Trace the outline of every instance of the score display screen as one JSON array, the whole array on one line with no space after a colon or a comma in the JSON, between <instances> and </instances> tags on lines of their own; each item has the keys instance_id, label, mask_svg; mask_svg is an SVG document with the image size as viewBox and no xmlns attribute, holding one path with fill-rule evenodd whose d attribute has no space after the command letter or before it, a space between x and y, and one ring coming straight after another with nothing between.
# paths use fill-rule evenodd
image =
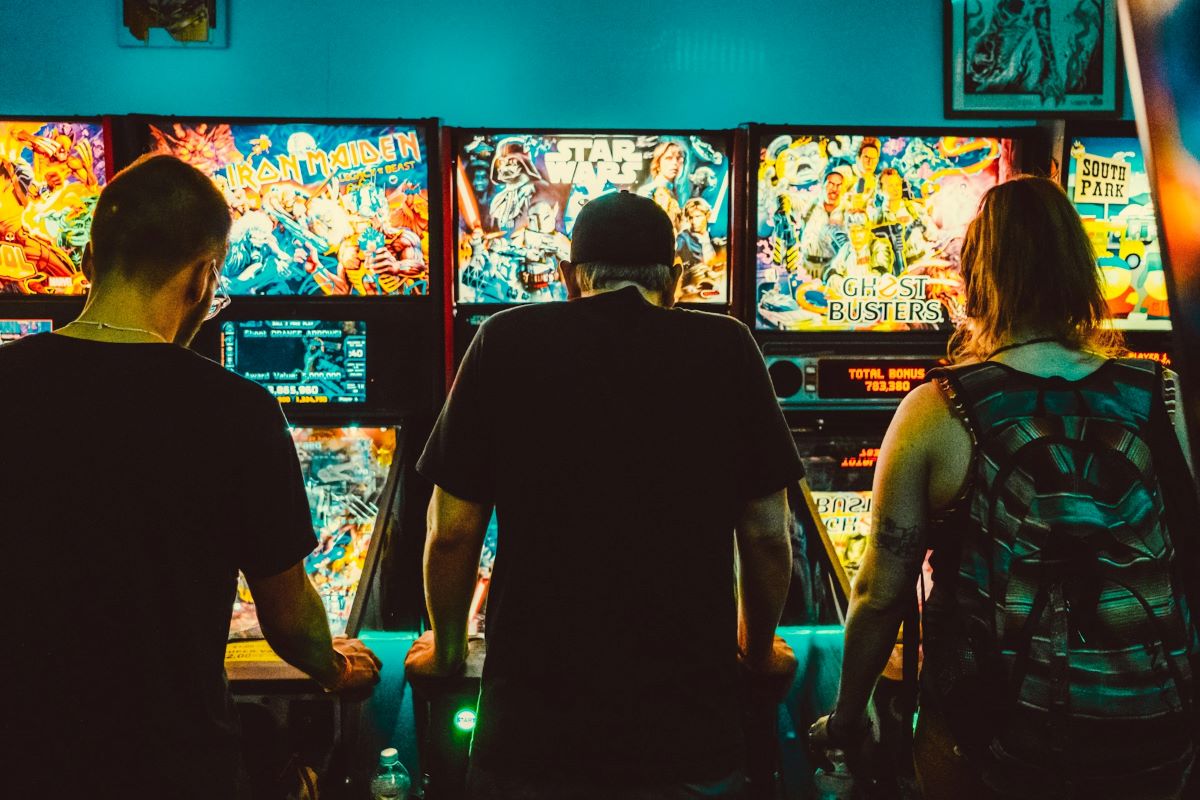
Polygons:
<instances>
[{"instance_id":1,"label":"score display screen","mask_svg":"<svg viewBox=\"0 0 1200 800\"><path fill-rule=\"evenodd\" d=\"M1159 362L1164 368L1173 369L1173 361L1169 353L1162 351L1131 351L1126 354L1127 357L1144 359Z\"/></svg>"},{"instance_id":2,"label":"score display screen","mask_svg":"<svg viewBox=\"0 0 1200 800\"><path fill-rule=\"evenodd\" d=\"M675 237L675 259L683 269L678 301L721 304L728 301L728 241L730 226L730 164L726 136L705 134L480 132L464 134L457 146L456 194L457 202L457 296L459 303L516 303L566 300L566 290L557 273L558 262L569 257L573 225L581 207L594 198L621 190L652 198L673 221Z\"/></svg>"},{"instance_id":3,"label":"score display screen","mask_svg":"<svg viewBox=\"0 0 1200 800\"><path fill-rule=\"evenodd\" d=\"M147 124L151 151L178 156L212 177L228 200L233 218L228 255L221 273L232 295L310 296L427 295L429 291L429 190L428 145L423 128L407 124L268 123L158 120Z\"/></svg>"},{"instance_id":4,"label":"score display screen","mask_svg":"<svg viewBox=\"0 0 1200 800\"><path fill-rule=\"evenodd\" d=\"M53 320L45 319L0 319L0 345L29 335L52 332L53 327Z\"/></svg>"},{"instance_id":5,"label":"score display screen","mask_svg":"<svg viewBox=\"0 0 1200 800\"><path fill-rule=\"evenodd\" d=\"M1071 138L1067 164L1067 192L1079 213L1092 244L1102 278L1102 284L1115 327L1127 330L1165 330L1170 328L1167 292L1154 206L1140 142L1136 137L1083 137Z\"/></svg>"},{"instance_id":6,"label":"score display screen","mask_svg":"<svg viewBox=\"0 0 1200 800\"><path fill-rule=\"evenodd\" d=\"M758 330L798 332L845 331L949 331L963 314L966 293L959 258L963 238L985 192L1012 174L1014 140L1005 137L805 134L799 130L793 133L765 133L757 144L760 154L757 178L756 325Z\"/></svg>"},{"instance_id":7,"label":"score display screen","mask_svg":"<svg viewBox=\"0 0 1200 800\"><path fill-rule=\"evenodd\" d=\"M819 396L824 399L900 399L925 380L929 370L937 365L933 360L821 359L818 363L817 384Z\"/></svg>"},{"instance_id":8,"label":"score display screen","mask_svg":"<svg viewBox=\"0 0 1200 800\"><path fill-rule=\"evenodd\" d=\"M367 400L367 346L365 321L267 320L263 321L227 321L222 323L220 352L223 366L240 375L264 386L283 404L364 404Z\"/></svg>"},{"instance_id":9,"label":"score display screen","mask_svg":"<svg viewBox=\"0 0 1200 800\"><path fill-rule=\"evenodd\" d=\"M99 122L61 122L0 119L0 295L83 295L89 286L81 267L83 251L89 239L92 218L99 194L107 179L103 125Z\"/></svg>"},{"instance_id":10,"label":"score display screen","mask_svg":"<svg viewBox=\"0 0 1200 800\"><path fill-rule=\"evenodd\" d=\"M382 496L396 448L396 431L391 428L294 428L292 434L301 466L318 546L305 560L305 568L324 604L333 636L345 633L377 522ZM238 590L234 606L229 636L231 640L263 638L254 602L244 577L239 575Z\"/></svg>"}]
</instances>

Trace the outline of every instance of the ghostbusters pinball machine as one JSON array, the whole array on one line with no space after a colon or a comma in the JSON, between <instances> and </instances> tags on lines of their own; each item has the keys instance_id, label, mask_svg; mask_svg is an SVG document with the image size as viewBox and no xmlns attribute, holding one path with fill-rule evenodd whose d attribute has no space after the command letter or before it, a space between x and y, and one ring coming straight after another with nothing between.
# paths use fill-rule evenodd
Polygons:
<instances>
[{"instance_id":1,"label":"ghostbusters pinball machine","mask_svg":"<svg viewBox=\"0 0 1200 800\"><path fill-rule=\"evenodd\" d=\"M449 368L456 369L480 325L495 313L524 304L567 301L567 293L558 273L558 262L569 258L572 232L578 212L592 199L624 190L652 198L671 218L676 232L675 256L683 271L677 306L717 313L730 313L732 284L730 255L737 251L734 199L739 153L732 131L620 130L448 129L451 202L447 204L447 292L454 297ZM464 795L467 759L474 725L485 646L488 590L499 543L497 518L493 514L486 532L476 586L469 613L470 652L465 676L414 697L422 766L429 798L458 798ZM539 358L534 343L528 357Z\"/></svg>"},{"instance_id":2,"label":"ghostbusters pinball machine","mask_svg":"<svg viewBox=\"0 0 1200 800\"><path fill-rule=\"evenodd\" d=\"M784 781L790 792L815 792L801 743L810 723L833 705L841 661L842 630L854 579L864 554L871 525L873 477L883 436L901 399L945 359L948 335L964 311L965 291L959 260L962 239L985 191L1021 169L1040 168L1045 148L1036 129L962 130L749 125L747 207L755 230L748 238L741 308L763 351L773 383L806 469L806 483L788 496L794 517L792 582L782 621L806 670L802 694L786 704L791 718L783 721ZM898 662L883 675L899 681Z\"/></svg>"},{"instance_id":3,"label":"ghostbusters pinball machine","mask_svg":"<svg viewBox=\"0 0 1200 800\"><path fill-rule=\"evenodd\" d=\"M83 270L83 253L89 237L91 221L100 191L112 175L109 119L56 117L0 117L0 344L28 335L50 332L72 321L83 308L89 283Z\"/></svg>"},{"instance_id":4,"label":"ghostbusters pinball machine","mask_svg":"<svg viewBox=\"0 0 1200 800\"><path fill-rule=\"evenodd\" d=\"M1172 333L1162 249L1146 163L1134 121L1070 120L1065 127L1060 160L1060 176L1067 193L1079 213L1092 244L1102 279L1101 283L1116 328L1123 333L1130 356L1158 361L1166 367L1172 367Z\"/></svg>"},{"instance_id":5,"label":"ghostbusters pinball machine","mask_svg":"<svg viewBox=\"0 0 1200 800\"><path fill-rule=\"evenodd\" d=\"M1038 163L1039 137L1035 129L1012 128L992 131L794 126L749 126L750 206L756 216L754 236L747 239L754 268L745 274L744 311L762 347L778 397L797 439L821 525L802 549L810 558L793 588L810 594L790 597L787 618L796 622L839 621L847 590L856 572L870 515L870 489L880 441L898 401L945 357L947 337L964 310L965 290L958 258L962 239L985 191L1023 168ZM808 514L796 504L801 521Z\"/></svg>"},{"instance_id":6,"label":"ghostbusters pinball machine","mask_svg":"<svg viewBox=\"0 0 1200 800\"><path fill-rule=\"evenodd\" d=\"M303 564L327 611L331 634L355 637L396 626L394 586L384 565L402 541L408 515L423 516L424 499L408 500L415 459L443 395L441 280L431 280L430 241L439 241L440 219L429 220L430 200L439 196L438 127L433 120L289 120L131 117L125 120L121 140L127 162L145 153L174 154L211 176L228 200L234 221L221 279L232 302L201 329L192 347L226 368L265 387L281 404L297 451L318 544ZM319 778L323 786L359 779L361 704L331 699L312 680L277 657L264 638L247 584L240 575L224 664L246 731L248 770L259 791L273 792L266 774L290 758Z\"/></svg>"}]
</instances>

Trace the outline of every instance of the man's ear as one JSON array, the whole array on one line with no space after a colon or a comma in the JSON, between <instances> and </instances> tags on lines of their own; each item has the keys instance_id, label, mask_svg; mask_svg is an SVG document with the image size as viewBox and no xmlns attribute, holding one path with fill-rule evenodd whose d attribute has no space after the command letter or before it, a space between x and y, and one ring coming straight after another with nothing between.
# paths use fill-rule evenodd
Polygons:
<instances>
[{"instance_id":1,"label":"man's ear","mask_svg":"<svg viewBox=\"0 0 1200 800\"><path fill-rule=\"evenodd\" d=\"M560 260L558 269L560 276L567 290L568 299L576 299L580 297L582 293L579 285L576 264L566 260Z\"/></svg>"},{"instance_id":2,"label":"man's ear","mask_svg":"<svg viewBox=\"0 0 1200 800\"><path fill-rule=\"evenodd\" d=\"M187 282L183 286L185 302L190 306L196 305L208 299L209 282L213 279L212 272L212 258L205 258L182 271L181 278Z\"/></svg>"}]
</instances>

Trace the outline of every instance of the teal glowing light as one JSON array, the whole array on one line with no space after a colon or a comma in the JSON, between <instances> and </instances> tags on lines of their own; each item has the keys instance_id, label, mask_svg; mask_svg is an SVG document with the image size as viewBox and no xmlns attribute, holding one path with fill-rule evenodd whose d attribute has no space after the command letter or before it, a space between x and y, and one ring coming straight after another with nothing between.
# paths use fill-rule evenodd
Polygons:
<instances>
[{"instance_id":1,"label":"teal glowing light","mask_svg":"<svg viewBox=\"0 0 1200 800\"><path fill-rule=\"evenodd\" d=\"M463 732L469 732L473 730L476 725L477 719L477 715L474 709L470 708L464 708L457 711L454 716L454 724L457 729Z\"/></svg>"}]
</instances>

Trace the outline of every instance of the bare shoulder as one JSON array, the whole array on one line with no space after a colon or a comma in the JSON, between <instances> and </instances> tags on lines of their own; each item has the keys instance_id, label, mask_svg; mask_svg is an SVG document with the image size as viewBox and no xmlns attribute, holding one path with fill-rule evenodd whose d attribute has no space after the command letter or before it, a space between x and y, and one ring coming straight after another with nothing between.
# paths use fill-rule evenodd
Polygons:
<instances>
[{"instance_id":1,"label":"bare shoulder","mask_svg":"<svg viewBox=\"0 0 1200 800\"><path fill-rule=\"evenodd\" d=\"M881 460L885 453L889 471L897 470L923 476L924 490L930 509L937 511L945 508L960 494L968 476L974 446L969 429L951 408L949 400L936 383L931 382L919 386L907 395L899 407L886 435Z\"/></svg>"},{"instance_id":2,"label":"bare shoulder","mask_svg":"<svg viewBox=\"0 0 1200 800\"><path fill-rule=\"evenodd\" d=\"M934 382L927 382L918 386L906 395L897 410L891 426L902 428L906 434L917 436L933 435L961 426L951 409L946 398L939 387Z\"/></svg>"}]
</instances>

